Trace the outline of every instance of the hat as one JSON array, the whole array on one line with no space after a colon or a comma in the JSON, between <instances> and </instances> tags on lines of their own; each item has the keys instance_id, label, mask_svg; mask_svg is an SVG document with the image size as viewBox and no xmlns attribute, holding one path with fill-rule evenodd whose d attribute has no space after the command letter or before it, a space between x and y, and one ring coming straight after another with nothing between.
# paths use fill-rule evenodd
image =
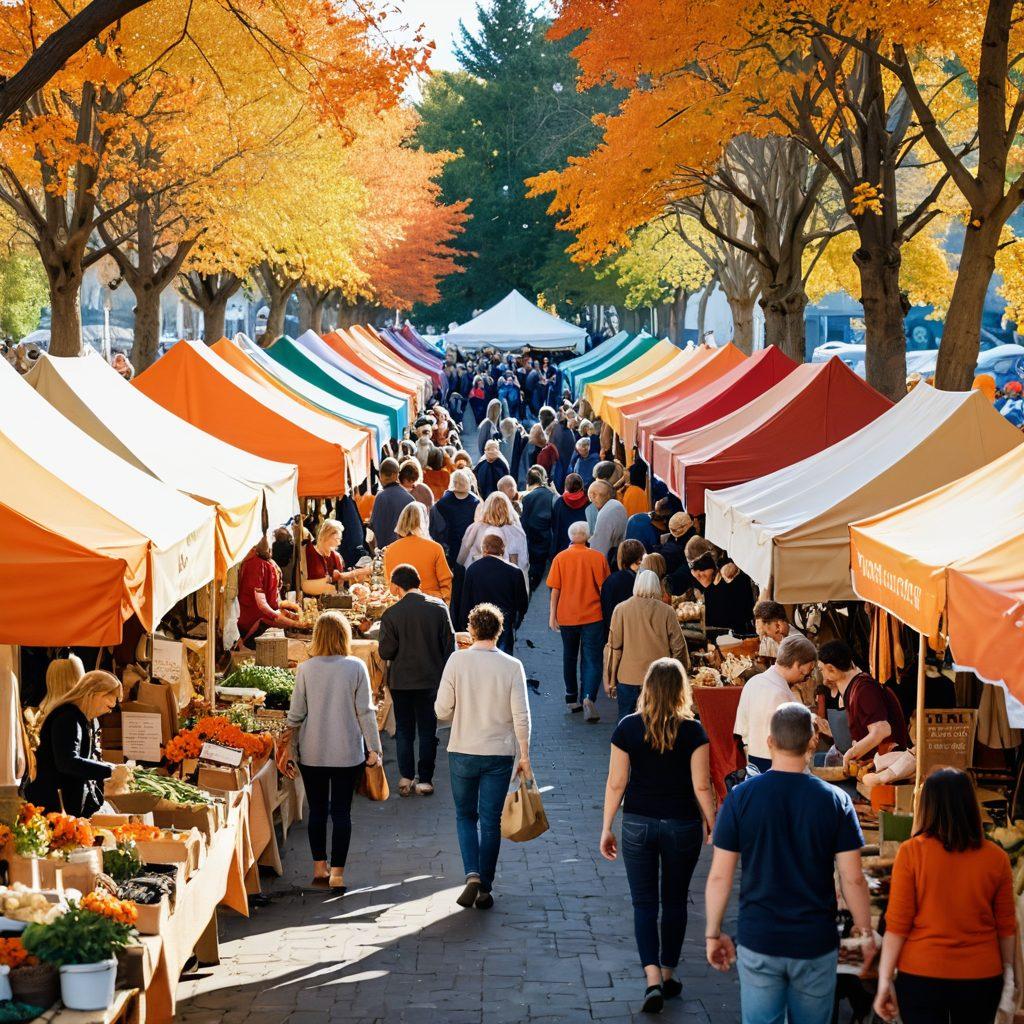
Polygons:
<instances>
[{"instance_id":1,"label":"hat","mask_svg":"<svg viewBox=\"0 0 1024 1024\"><path fill-rule=\"evenodd\" d=\"M668 528L673 537L682 537L692 526L693 521L690 515L684 512L677 512L671 516L668 522Z\"/></svg>"},{"instance_id":2,"label":"hat","mask_svg":"<svg viewBox=\"0 0 1024 1024\"><path fill-rule=\"evenodd\" d=\"M688 541L685 548L685 555L689 568L697 571L715 569L717 565L713 545L703 537L695 536Z\"/></svg>"}]
</instances>

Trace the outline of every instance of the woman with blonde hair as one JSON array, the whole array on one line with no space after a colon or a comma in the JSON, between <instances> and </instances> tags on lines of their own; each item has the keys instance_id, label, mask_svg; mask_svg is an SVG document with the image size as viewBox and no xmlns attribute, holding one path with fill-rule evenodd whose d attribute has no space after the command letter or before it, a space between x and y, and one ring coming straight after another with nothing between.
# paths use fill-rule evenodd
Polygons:
<instances>
[{"instance_id":1,"label":"woman with blonde hair","mask_svg":"<svg viewBox=\"0 0 1024 1024\"><path fill-rule=\"evenodd\" d=\"M482 557L482 543L485 535L492 533L500 535L505 543L506 559L528 575L529 567L529 557L526 535L519 522L519 518L506 494L501 491L495 491L485 501L479 519L466 530L458 556L458 563L467 567Z\"/></svg>"},{"instance_id":2,"label":"woman with blonde hair","mask_svg":"<svg viewBox=\"0 0 1024 1024\"><path fill-rule=\"evenodd\" d=\"M421 589L425 594L440 598L447 604L451 600L452 586L452 574L442 546L430 538L428 512L422 503L415 501L405 506L400 515L395 529L398 539L384 548L384 571L386 579L390 579L393 570L397 565L408 564L417 568L421 582Z\"/></svg>"},{"instance_id":3,"label":"woman with blonde hair","mask_svg":"<svg viewBox=\"0 0 1024 1024\"><path fill-rule=\"evenodd\" d=\"M116 677L105 671L93 671L84 674L63 696L52 703L42 721L39 745L36 755L36 775L26 788L26 799L50 812L64 812L85 818L97 812L103 803L103 782L112 775L114 765L101 759L95 728L97 719L113 710L122 697L122 685Z\"/></svg>"},{"instance_id":4,"label":"woman with blonde hair","mask_svg":"<svg viewBox=\"0 0 1024 1024\"><path fill-rule=\"evenodd\" d=\"M661 584L662 594L662 599L666 604L671 604L671 596L668 591L666 586L667 568L667 562L663 555L656 552L652 552L645 555L640 565L640 571L650 570L656 574Z\"/></svg>"},{"instance_id":5,"label":"woman with blonde hair","mask_svg":"<svg viewBox=\"0 0 1024 1024\"><path fill-rule=\"evenodd\" d=\"M328 518L320 523L315 542L305 541L305 576L302 581L302 593L314 596L335 591L338 584L368 578L372 570L368 568L346 571L338 549L344 530L340 521Z\"/></svg>"},{"instance_id":6,"label":"woman with blonde hair","mask_svg":"<svg viewBox=\"0 0 1024 1024\"><path fill-rule=\"evenodd\" d=\"M345 892L344 872L351 835L351 801L366 766L379 765L382 750L367 668L360 659L351 655L351 628L347 619L338 611L322 612L314 627L309 659L299 666L287 719L292 741L292 755L298 764L309 803L308 835L314 865L312 885ZM328 810L333 824L329 872L327 862L327 826Z\"/></svg>"},{"instance_id":7,"label":"woman with blonde hair","mask_svg":"<svg viewBox=\"0 0 1024 1024\"><path fill-rule=\"evenodd\" d=\"M652 663L644 678L638 712L621 720L612 735L600 851L607 860L618 859L618 842L612 829L619 806L623 803L622 850L633 905L635 935L647 985L642 1011L660 1013L665 999L680 995L683 987L674 977L686 931L688 888L704 842L710 840L716 814L710 779L708 736L694 717L690 685L681 662L665 657Z\"/></svg>"},{"instance_id":8,"label":"woman with blonde hair","mask_svg":"<svg viewBox=\"0 0 1024 1024\"><path fill-rule=\"evenodd\" d=\"M679 660L685 667L689 667L689 657L685 639L674 610L662 601L662 584L652 570L642 570L636 575L632 597L615 607L611 618L606 650L604 687L607 694L617 700L620 721L636 710L644 678L650 665L659 659L672 658Z\"/></svg>"},{"instance_id":9,"label":"woman with blonde hair","mask_svg":"<svg viewBox=\"0 0 1024 1024\"><path fill-rule=\"evenodd\" d=\"M45 681L46 685L46 694L40 703L39 710L41 718L61 702L66 695L85 675L84 665L78 656L72 653L66 659L53 659L47 668Z\"/></svg>"}]
</instances>

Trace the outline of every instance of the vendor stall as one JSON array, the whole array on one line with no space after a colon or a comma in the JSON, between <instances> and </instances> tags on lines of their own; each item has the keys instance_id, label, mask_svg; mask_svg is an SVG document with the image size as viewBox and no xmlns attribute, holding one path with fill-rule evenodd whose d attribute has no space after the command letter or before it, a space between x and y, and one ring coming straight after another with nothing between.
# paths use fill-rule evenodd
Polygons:
<instances>
[{"instance_id":1,"label":"vendor stall","mask_svg":"<svg viewBox=\"0 0 1024 1024\"><path fill-rule=\"evenodd\" d=\"M615 357L636 336L624 331L620 331L609 339L602 341L587 353L562 362L559 367L566 385L571 390L575 381L576 375L598 364L602 363Z\"/></svg>"},{"instance_id":2,"label":"vendor stall","mask_svg":"<svg viewBox=\"0 0 1024 1024\"><path fill-rule=\"evenodd\" d=\"M445 336L446 344L465 350L474 350L488 347L500 350L518 350L528 345L531 349L554 350L576 350L582 354L588 334L583 328L568 323L534 305L517 290L513 290L504 299L471 320L447 332Z\"/></svg>"},{"instance_id":3,"label":"vendor stall","mask_svg":"<svg viewBox=\"0 0 1024 1024\"><path fill-rule=\"evenodd\" d=\"M627 369L631 364L640 360L655 347L662 347L670 344L642 330L615 351L603 353L592 363L578 369L573 373L572 388L572 398L577 399L583 396L585 389L588 384L609 378Z\"/></svg>"},{"instance_id":4,"label":"vendor stall","mask_svg":"<svg viewBox=\"0 0 1024 1024\"><path fill-rule=\"evenodd\" d=\"M359 341L341 328L322 336L321 346L309 346L313 352L330 365L345 368L360 369L369 379L394 386L409 394L412 414L416 415L424 405L430 385L424 375L388 352L381 352L373 345Z\"/></svg>"},{"instance_id":5,"label":"vendor stall","mask_svg":"<svg viewBox=\"0 0 1024 1024\"><path fill-rule=\"evenodd\" d=\"M667 341L649 350L646 354L611 376L586 384L582 390L595 418L604 418L612 399L620 400L639 396L641 392L660 386L657 382L662 381L681 371L695 355L695 349L683 350Z\"/></svg>"}]
</instances>

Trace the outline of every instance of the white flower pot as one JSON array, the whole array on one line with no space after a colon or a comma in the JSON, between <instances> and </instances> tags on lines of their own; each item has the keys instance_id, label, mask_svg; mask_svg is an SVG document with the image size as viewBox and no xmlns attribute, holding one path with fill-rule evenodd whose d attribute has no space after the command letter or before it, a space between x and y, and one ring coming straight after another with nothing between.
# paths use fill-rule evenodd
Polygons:
<instances>
[{"instance_id":1,"label":"white flower pot","mask_svg":"<svg viewBox=\"0 0 1024 1024\"><path fill-rule=\"evenodd\" d=\"M9 978L10 968L5 965L0 965L0 1001L9 1000L13 998Z\"/></svg>"},{"instance_id":2,"label":"white flower pot","mask_svg":"<svg viewBox=\"0 0 1024 1024\"><path fill-rule=\"evenodd\" d=\"M112 1005L114 999L117 964L116 958L96 963L76 965L64 965L59 968L62 1001L67 1009L91 1011L103 1010Z\"/></svg>"}]
</instances>

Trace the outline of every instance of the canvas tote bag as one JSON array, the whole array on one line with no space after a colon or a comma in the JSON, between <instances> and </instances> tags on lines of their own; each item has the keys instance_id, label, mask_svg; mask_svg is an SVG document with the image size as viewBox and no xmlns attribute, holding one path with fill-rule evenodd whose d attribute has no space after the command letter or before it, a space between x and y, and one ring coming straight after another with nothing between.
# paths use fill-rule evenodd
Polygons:
<instances>
[{"instance_id":1,"label":"canvas tote bag","mask_svg":"<svg viewBox=\"0 0 1024 1024\"><path fill-rule=\"evenodd\" d=\"M533 778L521 780L519 785L508 794L504 803L501 819L501 833L504 838L517 842L525 842L537 838L549 829L549 825L539 791Z\"/></svg>"}]
</instances>

